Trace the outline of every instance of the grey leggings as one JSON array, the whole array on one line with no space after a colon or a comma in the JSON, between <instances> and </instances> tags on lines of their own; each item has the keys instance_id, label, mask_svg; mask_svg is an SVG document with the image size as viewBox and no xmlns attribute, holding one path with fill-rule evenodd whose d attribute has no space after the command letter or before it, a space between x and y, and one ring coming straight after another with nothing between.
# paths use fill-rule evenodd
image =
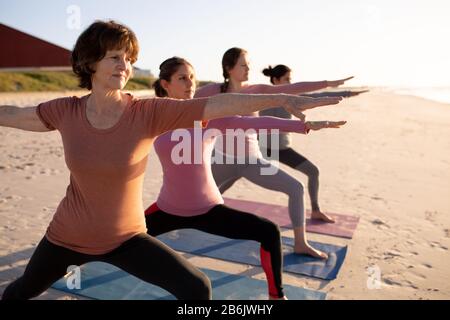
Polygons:
<instances>
[{"instance_id":1,"label":"grey leggings","mask_svg":"<svg viewBox=\"0 0 450 320\"><path fill-rule=\"evenodd\" d=\"M318 200L319 184L319 171L318 167L302 155L297 152L291 148L286 149L278 150L278 158L279 162L287 165L292 168L301 172L308 177L308 190L310 198L312 210L315 211L320 211ZM263 155L267 155L268 157L272 157L272 149L267 149L263 151Z\"/></svg>"},{"instance_id":2,"label":"grey leggings","mask_svg":"<svg viewBox=\"0 0 450 320\"><path fill-rule=\"evenodd\" d=\"M304 191L302 183L284 171L276 167L267 160L259 158L256 164L212 164L212 172L217 185L223 194L228 189L238 180L243 177L256 184L267 189L282 192L288 195L289 199L288 208L291 221L294 227L305 226ZM276 173L273 175L261 175L261 170L269 170Z\"/></svg>"}]
</instances>

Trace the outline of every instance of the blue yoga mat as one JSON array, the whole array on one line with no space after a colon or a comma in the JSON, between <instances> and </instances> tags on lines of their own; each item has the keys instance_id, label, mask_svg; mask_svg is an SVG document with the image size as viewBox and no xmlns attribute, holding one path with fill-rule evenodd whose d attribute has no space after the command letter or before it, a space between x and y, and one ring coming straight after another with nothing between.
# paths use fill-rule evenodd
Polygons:
<instances>
[{"instance_id":1,"label":"blue yoga mat","mask_svg":"<svg viewBox=\"0 0 450 320\"><path fill-rule=\"evenodd\" d=\"M192 229L184 229L170 232L160 236L157 238L176 250L185 252L196 255L200 255L230 261L260 266L260 247L258 242L247 240L234 240ZM343 247L311 241L309 243L315 248L328 253L329 257L327 260L318 259L309 256L293 254L293 248L294 240L291 238L283 237L284 271L318 278L328 280L335 279L344 260L347 250L347 246Z\"/></svg>"},{"instance_id":2,"label":"blue yoga mat","mask_svg":"<svg viewBox=\"0 0 450 320\"><path fill-rule=\"evenodd\" d=\"M53 288L66 292L83 296L95 299L108 300L172 300L176 298L166 291L154 285L149 284L109 264L101 262L92 262L81 266L81 289L69 289L67 285L67 279L63 278L53 284ZM267 286L266 281L226 273L207 269L202 269L208 276L212 283L214 300L254 300L267 299ZM326 293L321 292L288 285L284 285L285 295L292 300L325 300Z\"/></svg>"}]
</instances>

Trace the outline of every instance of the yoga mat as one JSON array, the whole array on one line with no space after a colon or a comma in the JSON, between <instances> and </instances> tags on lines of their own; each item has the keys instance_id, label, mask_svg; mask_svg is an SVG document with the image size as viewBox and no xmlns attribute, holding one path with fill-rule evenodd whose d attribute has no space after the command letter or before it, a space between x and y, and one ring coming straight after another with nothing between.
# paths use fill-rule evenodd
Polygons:
<instances>
[{"instance_id":1,"label":"yoga mat","mask_svg":"<svg viewBox=\"0 0 450 320\"><path fill-rule=\"evenodd\" d=\"M52 287L58 290L95 299L108 300L147 300L151 299L164 300L173 300L175 297L163 289L151 284L145 282L125 272L110 264L99 262L92 262L81 266L81 276L80 289L68 289L67 282L68 278L63 278L54 283ZM267 286L266 281L251 278L208 269L202 269L208 276L212 283L214 300L256 300L267 299ZM290 300L324 300L327 294L317 291L288 285L284 285L285 293Z\"/></svg>"},{"instance_id":2,"label":"yoga mat","mask_svg":"<svg viewBox=\"0 0 450 320\"><path fill-rule=\"evenodd\" d=\"M181 251L196 255L200 255L230 261L253 265L260 266L260 245L256 241L244 240L235 240L209 234L198 230L191 229L175 230L157 237L162 241L175 250ZM327 260L319 259L303 255L298 255L293 253L293 238L282 237L283 244L284 264L283 271L329 280L335 279L344 260L347 250L347 246L343 247L311 241L308 242L315 248L328 253L329 257Z\"/></svg>"},{"instance_id":3,"label":"yoga mat","mask_svg":"<svg viewBox=\"0 0 450 320\"><path fill-rule=\"evenodd\" d=\"M306 214L306 231L308 232L329 235L351 239L359 221L359 217L349 215L325 212L330 216L335 219L335 223L327 223L322 221L309 218L311 212L307 211ZM266 218L276 223L281 227L291 228L292 227L289 216L288 207L277 205L238 199L224 198L225 202L227 206L255 214Z\"/></svg>"}]
</instances>

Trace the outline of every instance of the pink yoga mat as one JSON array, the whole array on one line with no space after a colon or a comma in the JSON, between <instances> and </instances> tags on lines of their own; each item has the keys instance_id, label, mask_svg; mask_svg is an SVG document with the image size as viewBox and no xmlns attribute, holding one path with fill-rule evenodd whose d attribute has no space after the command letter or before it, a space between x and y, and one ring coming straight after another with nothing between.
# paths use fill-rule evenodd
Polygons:
<instances>
[{"instance_id":1,"label":"pink yoga mat","mask_svg":"<svg viewBox=\"0 0 450 320\"><path fill-rule=\"evenodd\" d=\"M307 232L329 235L351 239L359 221L359 217L349 215L325 212L327 214L335 219L335 223L328 223L318 220L311 220L309 217L311 212L307 211L306 228ZM253 213L266 218L276 223L281 227L291 228L292 227L289 216L288 207L283 206L252 201L226 198L224 198L225 204L230 207Z\"/></svg>"}]
</instances>

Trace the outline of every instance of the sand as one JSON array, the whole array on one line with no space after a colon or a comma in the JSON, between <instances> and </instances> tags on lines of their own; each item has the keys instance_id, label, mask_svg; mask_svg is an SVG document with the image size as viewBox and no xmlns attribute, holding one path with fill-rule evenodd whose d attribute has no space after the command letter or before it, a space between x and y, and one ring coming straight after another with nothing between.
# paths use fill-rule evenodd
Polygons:
<instances>
[{"instance_id":1,"label":"sand","mask_svg":"<svg viewBox=\"0 0 450 320\"><path fill-rule=\"evenodd\" d=\"M450 299L450 135L450 105L438 103L410 96L398 95L374 88L370 93L346 100L339 105L309 111L307 115L310 120L347 120L348 124L340 129L331 129L293 137L294 148L320 167L320 203L323 210L360 216L360 222L352 240L309 233L309 239L340 245L348 245L348 253L337 279L329 281L284 274L285 283L327 292L327 299ZM60 137L57 132L35 133L0 127L0 293L13 280L22 274L32 250L41 239L58 204L64 195L68 180ZM271 203L286 205L287 196L263 189L243 179L227 192L225 196L251 200L270 199ZM265 279L261 268L182 254L198 266ZM0 105L8 104L27 106L65 95L82 95L84 92L40 93L0 94ZM144 206L148 205L156 198L162 180L160 164L152 150L144 187ZM76 296L50 289L37 299L84 299ZM287 170L306 184L306 179L302 174L282 165ZM373 280L372 270L380 271L380 284ZM292 231L285 231L282 235L292 235ZM150 92L138 92L141 97ZM306 196L307 208L310 202Z\"/></svg>"}]
</instances>

